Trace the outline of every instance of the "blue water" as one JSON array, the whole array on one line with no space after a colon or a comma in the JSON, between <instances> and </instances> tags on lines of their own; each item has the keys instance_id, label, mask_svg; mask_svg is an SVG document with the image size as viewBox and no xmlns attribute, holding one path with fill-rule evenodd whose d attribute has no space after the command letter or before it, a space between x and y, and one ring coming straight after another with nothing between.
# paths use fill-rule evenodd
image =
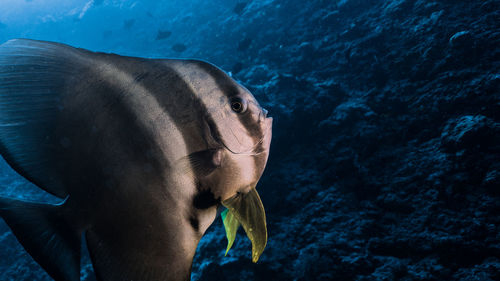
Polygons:
<instances>
[{"instance_id":1,"label":"blue water","mask_svg":"<svg viewBox=\"0 0 500 281\"><path fill-rule=\"evenodd\" d=\"M199 58L218 65L251 91L274 119L271 153L267 168L258 186L268 217L269 242L258 264L252 264L249 253L251 245L241 231L228 257L224 257L226 240L221 222L217 219L200 243L193 266L192 280L500 280L500 3L496 0L447 1L441 0L283 0L143 1L121 0L1 0L0 5L0 43L16 37L54 41L96 51L151 58ZM0 280L51 280L24 251L0 219ZM19 176L2 161L0 165L0 195L47 202L58 201ZM82 262L82 280L95 280L86 255Z\"/></svg>"}]
</instances>

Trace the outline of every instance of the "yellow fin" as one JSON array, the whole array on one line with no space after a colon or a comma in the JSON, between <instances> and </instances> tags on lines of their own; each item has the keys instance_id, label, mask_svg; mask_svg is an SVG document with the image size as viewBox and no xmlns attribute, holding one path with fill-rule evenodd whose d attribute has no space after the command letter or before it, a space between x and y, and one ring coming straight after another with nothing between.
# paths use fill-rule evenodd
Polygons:
<instances>
[{"instance_id":1,"label":"yellow fin","mask_svg":"<svg viewBox=\"0 0 500 281\"><path fill-rule=\"evenodd\" d=\"M234 216L237 221L242 225L248 237L252 243L252 260L255 264L266 247L267 241L267 231L265 211L259 195L254 187L247 194L239 194L224 201L222 203L225 207L229 209L228 213ZM226 233L228 229L226 226Z\"/></svg>"},{"instance_id":2,"label":"yellow fin","mask_svg":"<svg viewBox=\"0 0 500 281\"><path fill-rule=\"evenodd\" d=\"M228 241L228 243L225 255L227 255L228 252L232 246L235 240L238 228L239 228L240 224L239 222L232 212L227 209L226 210L221 213L221 214L226 232L226 236Z\"/></svg>"}]
</instances>

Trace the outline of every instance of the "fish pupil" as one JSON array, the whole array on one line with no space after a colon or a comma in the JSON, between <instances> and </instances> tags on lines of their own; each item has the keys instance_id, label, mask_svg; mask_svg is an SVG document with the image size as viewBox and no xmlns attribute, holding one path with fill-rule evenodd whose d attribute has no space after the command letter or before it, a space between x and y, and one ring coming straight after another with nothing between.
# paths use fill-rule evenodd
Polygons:
<instances>
[{"instance_id":1,"label":"fish pupil","mask_svg":"<svg viewBox=\"0 0 500 281\"><path fill-rule=\"evenodd\" d=\"M239 97L233 97L230 102L230 105L232 110L237 113L244 113L247 109L247 101Z\"/></svg>"},{"instance_id":2,"label":"fish pupil","mask_svg":"<svg viewBox=\"0 0 500 281\"><path fill-rule=\"evenodd\" d=\"M234 101L231 103L231 107L233 111L238 112L238 113L242 111L243 107L242 103L239 101Z\"/></svg>"}]
</instances>

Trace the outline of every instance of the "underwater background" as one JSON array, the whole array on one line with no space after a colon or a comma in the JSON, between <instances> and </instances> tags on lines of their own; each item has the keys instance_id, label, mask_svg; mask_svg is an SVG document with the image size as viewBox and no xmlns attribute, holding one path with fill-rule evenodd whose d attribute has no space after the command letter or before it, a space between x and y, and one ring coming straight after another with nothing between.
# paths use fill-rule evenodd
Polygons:
<instances>
[{"instance_id":1,"label":"underwater background","mask_svg":"<svg viewBox=\"0 0 500 281\"><path fill-rule=\"evenodd\" d=\"M224 258L226 239L221 219L217 218L200 243L193 265L192 280L500 280L500 0L451 1L447 0L264 0L260 1L210 0L133 1L129 0L0 0L0 43L15 38L27 38L60 42L87 49L133 56L161 58L172 57L203 59L218 65L251 91L274 119L271 153L267 168L257 188L266 208L269 238L267 247L256 265L250 261L251 244L241 230L231 251ZM0 280L51 280L23 249L4 222L0 219ZM0 195L44 202L58 202L19 176L3 160L0 164ZM82 263L82 280L96 280L86 255Z\"/></svg>"}]
</instances>

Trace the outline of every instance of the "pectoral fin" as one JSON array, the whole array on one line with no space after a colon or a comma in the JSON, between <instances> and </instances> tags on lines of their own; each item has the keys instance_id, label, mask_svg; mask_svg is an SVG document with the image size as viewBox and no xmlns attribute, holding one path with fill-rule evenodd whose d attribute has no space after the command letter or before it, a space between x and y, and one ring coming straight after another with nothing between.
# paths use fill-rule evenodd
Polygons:
<instances>
[{"instance_id":1,"label":"pectoral fin","mask_svg":"<svg viewBox=\"0 0 500 281\"><path fill-rule=\"evenodd\" d=\"M228 239L228 250L232 244L230 236L233 242L234 240L233 234L236 235L237 227L233 227L235 225L230 216L228 220L228 215L233 216L243 227L248 237L252 243L252 260L255 264L264 250L267 243L267 232L265 212L262 202L255 188L252 188L247 194L239 194L222 202L223 205L229 210L225 217L224 222ZM227 225L230 225L229 232L226 223L227 219Z\"/></svg>"},{"instance_id":2,"label":"pectoral fin","mask_svg":"<svg viewBox=\"0 0 500 281\"><path fill-rule=\"evenodd\" d=\"M195 176L202 177L207 176L215 170L221 165L221 161L222 155L220 150L216 149L209 149L192 153L182 158L178 162L178 166L181 170L182 173L188 173L193 172Z\"/></svg>"}]
</instances>

